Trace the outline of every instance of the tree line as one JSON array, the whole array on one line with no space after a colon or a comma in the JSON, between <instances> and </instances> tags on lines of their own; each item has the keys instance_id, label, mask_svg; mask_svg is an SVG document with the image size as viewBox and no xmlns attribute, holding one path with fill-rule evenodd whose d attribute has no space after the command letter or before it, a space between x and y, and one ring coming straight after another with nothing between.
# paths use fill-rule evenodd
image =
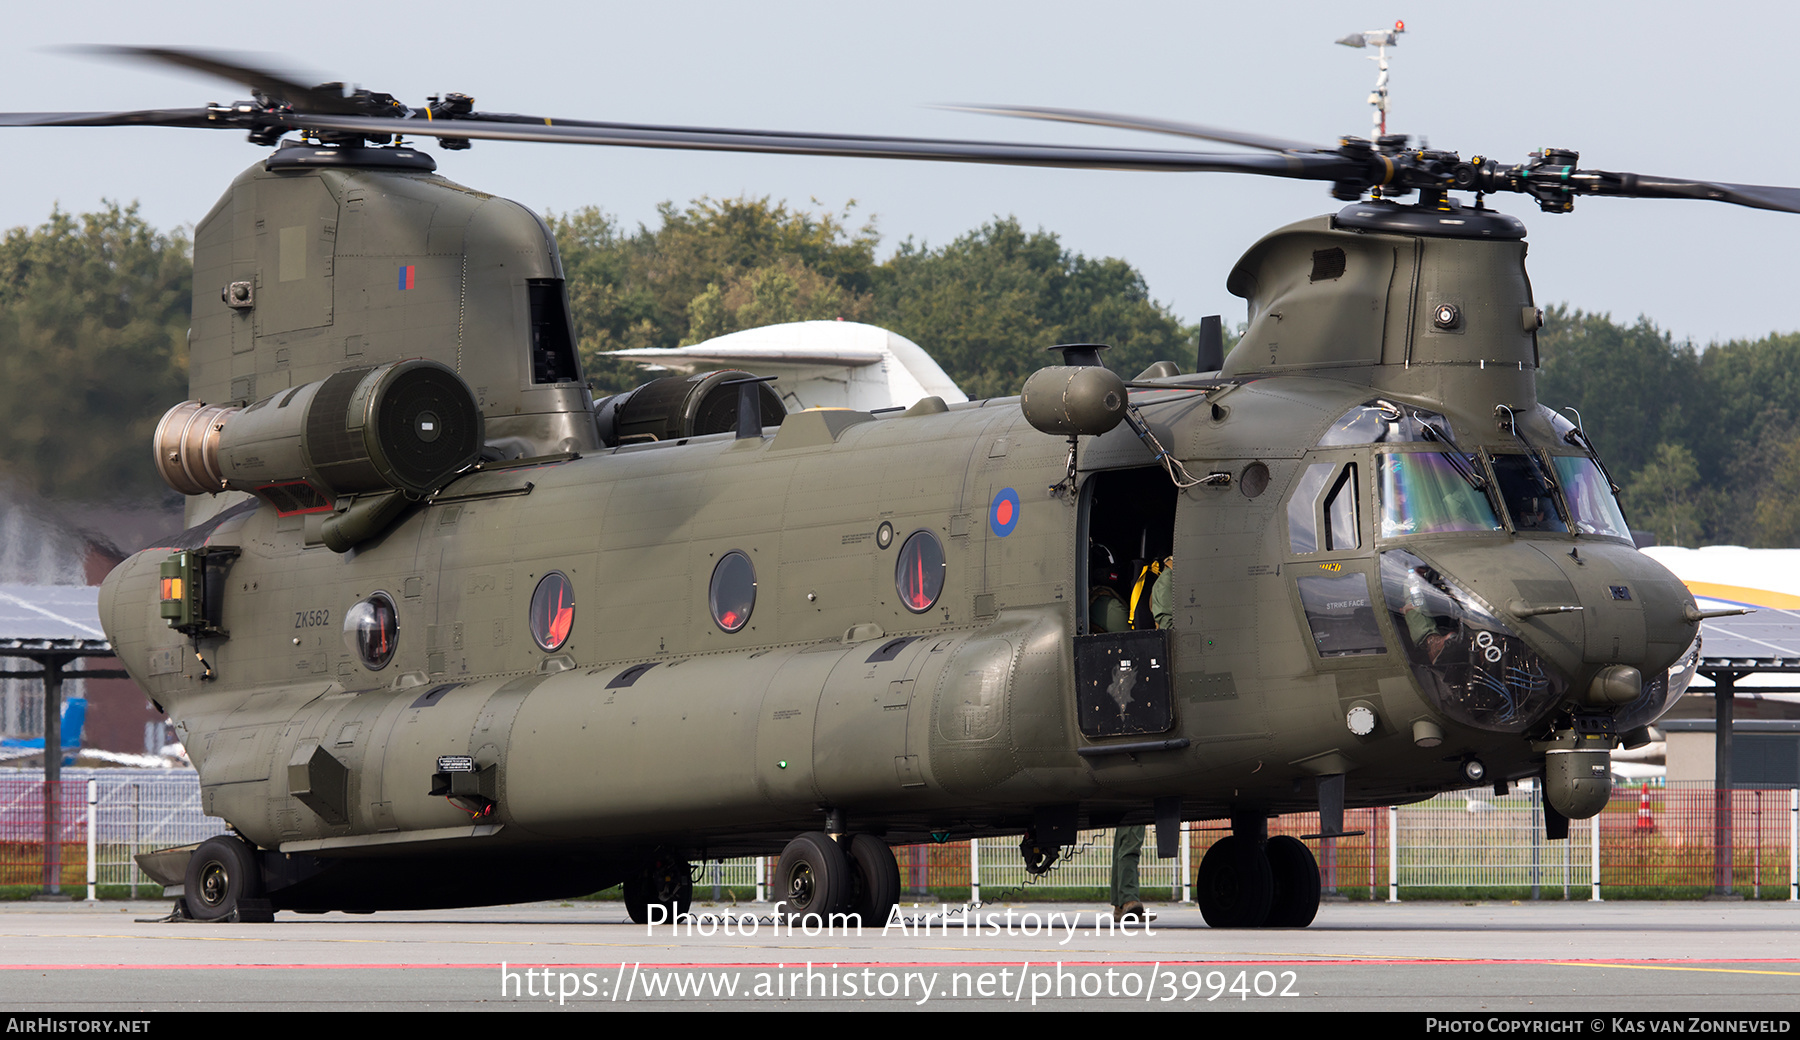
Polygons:
<instances>
[{"instance_id":1,"label":"tree line","mask_svg":"<svg viewBox=\"0 0 1800 1040\"><path fill-rule=\"evenodd\" d=\"M1192 366L1197 331L1151 297L1142 275L1122 258L1091 258L1066 248L1054 233L1001 217L938 247L908 239L882 260L873 222L857 223L853 208L819 213L764 199L698 200L684 207L664 204L656 225L628 230L599 208L549 216L562 256L583 369L598 394L626 389L645 378L638 366L613 360L605 352L632 347L672 347L767 323L840 318L885 326L921 344L971 397L1014 395L1028 374L1047 362L1044 347L1061 342L1109 342L1108 364L1129 377L1160 358ZM79 216L56 211L40 227L10 229L0 244L0 468L49 497L82 500L155 497L165 492L149 466L148 439L161 412L185 397L187 325L192 288L191 247L183 232L157 232L131 207L112 204ZM1620 486L1631 523L1666 544L1800 545L1800 332L1700 347L1672 337L1645 317L1628 324L1566 307L1552 307L1540 336L1539 397L1547 406L1576 408Z\"/></svg>"}]
</instances>

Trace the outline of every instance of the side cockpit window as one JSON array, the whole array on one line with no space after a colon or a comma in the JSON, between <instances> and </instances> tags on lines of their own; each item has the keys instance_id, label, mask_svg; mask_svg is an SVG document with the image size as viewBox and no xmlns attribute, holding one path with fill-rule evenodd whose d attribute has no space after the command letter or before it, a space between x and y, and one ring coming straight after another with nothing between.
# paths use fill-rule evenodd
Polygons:
<instances>
[{"instance_id":1,"label":"side cockpit window","mask_svg":"<svg viewBox=\"0 0 1800 1040\"><path fill-rule=\"evenodd\" d=\"M1291 552L1297 554L1342 551L1358 548L1361 542L1358 504L1357 463L1317 463L1309 465L1298 481L1287 508Z\"/></svg>"}]
</instances>

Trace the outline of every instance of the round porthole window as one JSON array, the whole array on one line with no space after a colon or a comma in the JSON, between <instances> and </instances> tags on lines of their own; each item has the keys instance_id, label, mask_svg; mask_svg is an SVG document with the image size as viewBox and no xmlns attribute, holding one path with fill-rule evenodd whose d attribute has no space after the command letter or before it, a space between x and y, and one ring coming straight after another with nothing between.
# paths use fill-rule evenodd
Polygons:
<instances>
[{"instance_id":1,"label":"round porthole window","mask_svg":"<svg viewBox=\"0 0 1800 1040\"><path fill-rule=\"evenodd\" d=\"M899 555L896 571L896 585L901 601L910 612L923 613L934 605L942 591L945 579L946 559L940 543L933 533L923 530L911 534L904 544Z\"/></svg>"},{"instance_id":2,"label":"round porthole window","mask_svg":"<svg viewBox=\"0 0 1800 1040\"><path fill-rule=\"evenodd\" d=\"M756 584L753 564L743 552L733 551L724 556L715 567L711 580L709 598L712 617L722 630L729 633L736 632L745 627L754 607L756 595Z\"/></svg>"},{"instance_id":3,"label":"round porthole window","mask_svg":"<svg viewBox=\"0 0 1800 1040\"><path fill-rule=\"evenodd\" d=\"M374 672L383 668L393 659L397 640L397 611L393 600L386 592L376 592L351 607L345 614L343 627L345 644L350 651L356 655L365 668Z\"/></svg>"},{"instance_id":4,"label":"round porthole window","mask_svg":"<svg viewBox=\"0 0 1800 1040\"><path fill-rule=\"evenodd\" d=\"M535 588L531 602L529 620L532 637L539 648L547 652L556 651L565 644L571 632L575 606L572 585L567 577L560 572L553 571L545 575Z\"/></svg>"}]
</instances>

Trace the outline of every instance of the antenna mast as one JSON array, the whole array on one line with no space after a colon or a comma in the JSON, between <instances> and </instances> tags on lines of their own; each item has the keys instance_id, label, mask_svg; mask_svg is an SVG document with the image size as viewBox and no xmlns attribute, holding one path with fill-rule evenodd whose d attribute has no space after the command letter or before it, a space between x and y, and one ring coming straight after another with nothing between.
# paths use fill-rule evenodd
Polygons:
<instances>
[{"instance_id":1,"label":"antenna mast","mask_svg":"<svg viewBox=\"0 0 1800 1040\"><path fill-rule=\"evenodd\" d=\"M1387 47L1397 45L1399 35L1405 31L1404 20L1397 20L1392 29L1374 30L1351 34L1335 42L1342 45L1359 48L1375 47L1379 53L1369 58L1378 64L1378 74L1375 87L1368 97L1368 101L1375 109L1373 116L1375 139L1386 136L1389 90L1389 67Z\"/></svg>"}]
</instances>

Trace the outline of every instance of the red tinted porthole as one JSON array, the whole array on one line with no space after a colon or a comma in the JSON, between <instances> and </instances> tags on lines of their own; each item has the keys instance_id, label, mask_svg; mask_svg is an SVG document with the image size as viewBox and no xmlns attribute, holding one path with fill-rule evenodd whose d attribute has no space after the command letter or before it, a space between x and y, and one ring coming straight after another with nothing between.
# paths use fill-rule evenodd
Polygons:
<instances>
[{"instance_id":1,"label":"red tinted porthole","mask_svg":"<svg viewBox=\"0 0 1800 1040\"><path fill-rule=\"evenodd\" d=\"M935 604L942 591L945 579L946 561L942 547L935 535L928 531L920 530L908 537L901 550L896 567L896 587L903 605L913 613L924 613Z\"/></svg>"},{"instance_id":2,"label":"red tinted porthole","mask_svg":"<svg viewBox=\"0 0 1800 1040\"><path fill-rule=\"evenodd\" d=\"M734 551L725 555L715 567L710 584L709 603L713 619L724 632L737 632L745 626L754 607L756 594L756 582L752 563L742 552Z\"/></svg>"},{"instance_id":3,"label":"red tinted porthole","mask_svg":"<svg viewBox=\"0 0 1800 1040\"><path fill-rule=\"evenodd\" d=\"M530 609L530 628L535 643L546 652L556 651L565 644L571 632L575 607L572 584L563 573L552 571L542 578L533 593Z\"/></svg>"},{"instance_id":4,"label":"red tinted porthole","mask_svg":"<svg viewBox=\"0 0 1800 1040\"><path fill-rule=\"evenodd\" d=\"M377 671L385 667L393 658L397 642L397 610L391 597L386 592L376 592L355 604L345 613L343 627L344 640L348 649L357 656L364 667L372 671Z\"/></svg>"}]
</instances>

